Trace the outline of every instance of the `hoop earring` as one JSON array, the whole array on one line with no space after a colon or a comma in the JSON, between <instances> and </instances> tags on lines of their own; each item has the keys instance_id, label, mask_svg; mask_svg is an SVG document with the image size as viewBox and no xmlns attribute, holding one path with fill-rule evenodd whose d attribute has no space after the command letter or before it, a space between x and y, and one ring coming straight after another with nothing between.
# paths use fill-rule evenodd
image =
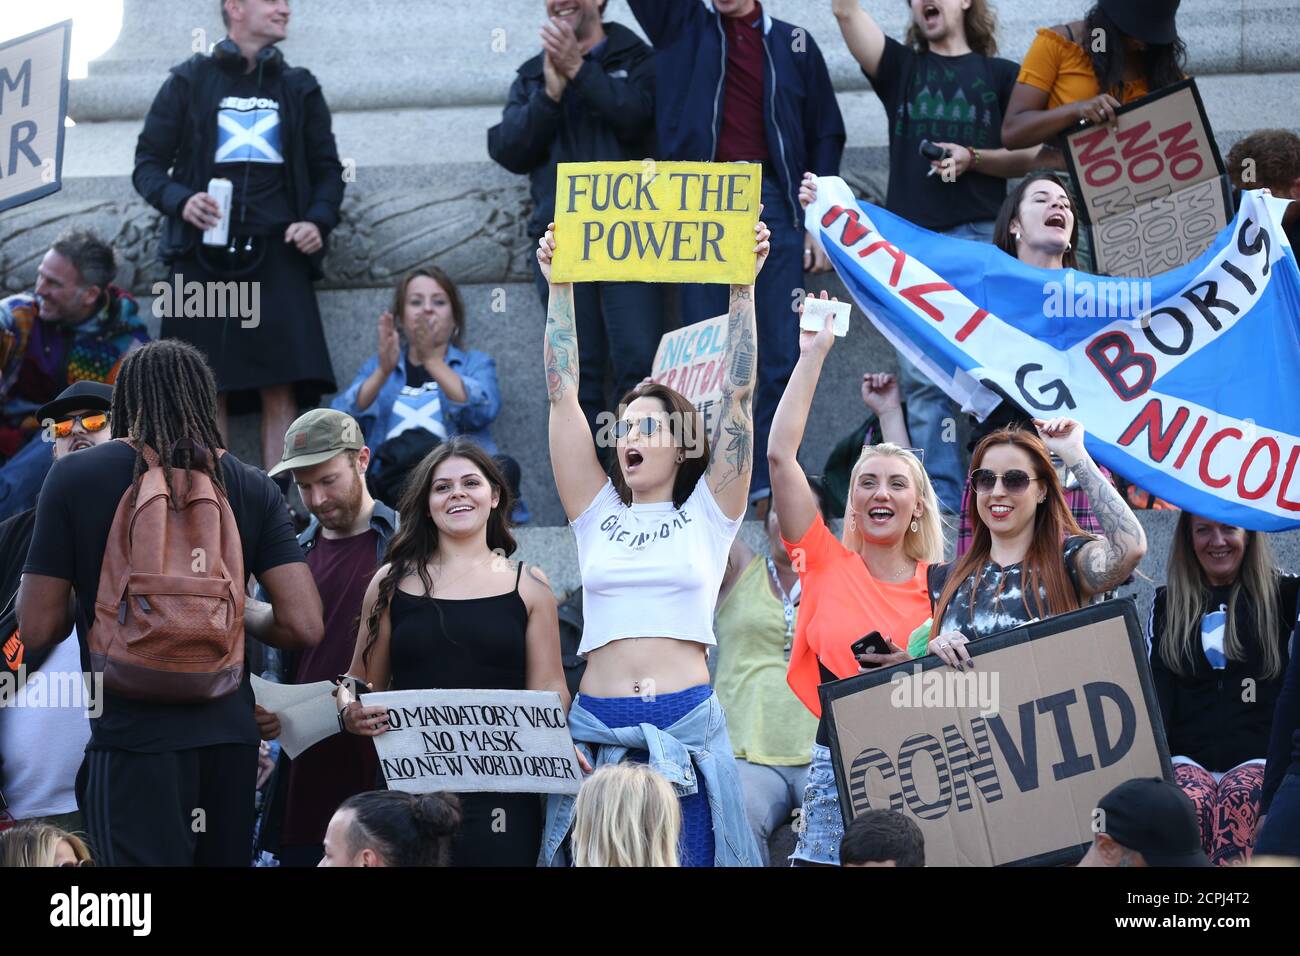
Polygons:
<instances>
[{"instance_id":1,"label":"hoop earring","mask_svg":"<svg viewBox=\"0 0 1300 956\"><path fill-rule=\"evenodd\" d=\"M910 525L910 529L912 533L919 533L919 522L914 518Z\"/></svg>"},{"instance_id":2,"label":"hoop earring","mask_svg":"<svg viewBox=\"0 0 1300 956\"><path fill-rule=\"evenodd\" d=\"M1068 242L1065 248L1066 253L1067 252L1071 251L1072 247L1072 243Z\"/></svg>"}]
</instances>

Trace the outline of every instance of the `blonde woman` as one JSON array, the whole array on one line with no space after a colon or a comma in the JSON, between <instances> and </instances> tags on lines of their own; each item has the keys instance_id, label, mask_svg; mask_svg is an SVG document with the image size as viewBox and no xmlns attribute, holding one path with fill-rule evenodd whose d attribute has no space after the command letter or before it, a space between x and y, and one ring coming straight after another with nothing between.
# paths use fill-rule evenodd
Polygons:
<instances>
[{"instance_id":1,"label":"blonde woman","mask_svg":"<svg viewBox=\"0 0 1300 956\"><path fill-rule=\"evenodd\" d=\"M574 865L582 867L679 867L678 843L681 826L680 802L668 780L645 763L624 763L603 766L584 782L577 798L571 842L574 854Z\"/></svg>"},{"instance_id":2,"label":"blonde woman","mask_svg":"<svg viewBox=\"0 0 1300 956\"><path fill-rule=\"evenodd\" d=\"M1245 862L1260 806L1275 707L1282 690L1300 578L1279 573L1265 535L1183 511L1176 527L1168 563L1167 585L1157 589L1148 625L1152 674L1177 781L1196 806L1204 850L1216 866Z\"/></svg>"},{"instance_id":3,"label":"blonde woman","mask_svg":"<svg viewBox=\"0 0 1300 956\"><path fill-rule=\"evenodd\" d=\"M767 448L774 503L784 544L799 575L803 595L787 675L789 685L812 713L821 718L818 684L855 675L862 665L881 666L908 660L908 636L930 616L926 584L928 565L943 558L943 533L934 489L917 455L905 448L906 432L896 400L896 385L889 376L869 376L863 391L880 413L886 443L866 447L852 470L842 540L836 540L818 512L815 496L797 459L818 378L834 339L829 320L821 332L800 332L800 357L776 412ZM844 829L830 757L828 731L822 722L814 746L796 848L790 860L797 865L837 865ZM853 656L851 644L875 630L891 645L890 653Z\"/></svg>"},{"instance_id":4,"label":"blonde woman","mask_svg":"<svg viewBox=\"0 0 1300 956\"><path fill-rule=\"evenodd\" d=\"M12 829L0 833L0 868L23 867L77 867L94 865L87 847L78 836L46 823L21 823Z\"/></svg>"}]
</instances>

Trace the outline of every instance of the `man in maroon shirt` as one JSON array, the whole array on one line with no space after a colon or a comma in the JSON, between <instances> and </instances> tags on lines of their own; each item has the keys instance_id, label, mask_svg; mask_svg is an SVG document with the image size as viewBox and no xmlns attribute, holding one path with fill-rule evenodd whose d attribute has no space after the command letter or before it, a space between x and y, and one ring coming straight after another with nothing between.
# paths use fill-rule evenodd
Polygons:
<instances>
[{"instance_id":1,"label":"man in maroon shirt","mask_svg":"<svg viewBox=\"0 0 1300 956\"><path fill-rule=\"evenodd\" d=\"M325 636L319 645L297 655L285 655L268 674L295 685L330 680L347 671L352 661L363 597L398 521L394 511L371 497L364 478L371 451L363 444L361 427L350 415L323 407L299 416L286 433L282 460L268 474L291 471L312 521L298 538L324 605ZM324 739L292 760L283 754L270 785L266 811L259 834L259 848L277 852L282 866L316 866L322 857L325 832L333 812L343 800L356 793L375 788L378 761L371 740L340 733ZM277 715L257 707L257 718L263 739L272 740L281 732ZM248 633L258 637L258 626L251 626ZM261 610L254 601L254 622Z\"/></svg>"},{"instance_id":2,"label":"man in maroon shirt","mask_svg":"<svg viewBox=\"0 0 1300 956\"><path fill-rule=\"evenodd\" d=\"M655 50L655 99L658 160L761 163L763 216L771 231L771 250L755 289L758 336L758 381L754 411L754 441L750 500L756 504L770 497L767 457L767 439L774 412L798 358L798 322L793 306L805 284L805 271L826 271L830 263L803 225L797 194L803 172L837 176L846 134L825 61L808 30L771 17L757 0L713 0L710 6L695 0L629 0L629 5ZM687 325L727 312L727 285L681 285L681 319Z\"/></svg>"}]
</instances>

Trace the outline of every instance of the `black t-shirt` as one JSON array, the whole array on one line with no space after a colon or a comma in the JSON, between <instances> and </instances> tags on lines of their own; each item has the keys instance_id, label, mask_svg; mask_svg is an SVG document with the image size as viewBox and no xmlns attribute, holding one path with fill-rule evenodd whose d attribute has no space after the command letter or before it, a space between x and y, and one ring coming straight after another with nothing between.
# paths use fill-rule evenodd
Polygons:
<instances>
[{"instance_id":1,"label":"black t-shirt","mask_svg":"<svg viewBox=\"0 0 1300 956\"><path fill-rule=\"evenodd\" d=\"M970 169L953 182L945 182L939 174L927 176L931 165L918 153L921 140L953 143L982 150L1003 148L1000 136L1003 118L1019 69L1013 61L971 53L951 58L931 53L922 54L888 37L875 78L867 76L885 108L889 120L890 170L886 208L925 228L940 232L964 223L995 219L1006 196L1006 180Z\"/></svg>"},{"instance_id":2,"label":"black t-shirt","mask_svg":"<svg viewBox=\"0 0 1300 956\"><path fill-rule=\"evenodd\" d=\"M259 88L256 72L238 77L219 102L217 113L212 120L216 125L213 177L229 179L233 185L230 232L231 236L268 235L287 226L293 219L285 177L284 143L280 118L280 105L275 84L266 83Z\"/></svg>"},{"instance_id":3,"label":"black t-shirt","mask_svg":"<svg viewBox=\"0 0 1300 956\"><path fill-rule=\"evenodd\" d=\"M92 625L101 567L110 530L121 497L130 488L136 452L121 441L112 441L65 457L54 464L45 479L36 510L36 525L23 572L71 580L76 597L76 617L84 671L90 672L87 639ZM254 700L246 670L238 692L219 699L195 704L165 704L121 698L105 693L102 714L91 720L91 749L109 748L154 753L229 743L257 744L259 737L253 716ZM268 476L227 454L220 459L228 498L240 532L246 573L258 576L273 568L304 559L279 490Z\"/></svg>"}]
</instances>

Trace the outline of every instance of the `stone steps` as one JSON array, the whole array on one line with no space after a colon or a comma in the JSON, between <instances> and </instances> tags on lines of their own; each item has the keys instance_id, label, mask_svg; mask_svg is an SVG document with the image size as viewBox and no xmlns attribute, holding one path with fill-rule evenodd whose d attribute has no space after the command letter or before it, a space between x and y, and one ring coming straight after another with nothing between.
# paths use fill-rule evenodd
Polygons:
<instances>
[{"instance_id":1,"label":"stone steps","mask_svg":"<svg viewBox=\"0 0 1300 956\"><path fill-rule=\"evenodd\" d=\"M536 31L544 13L541 0L480 0L469 15L443 0L318 0L296 6L285 56L314 69L331 104L340 153L354 171L319 296L338 382L345 386L373 348L375 317L385 308L397 276L433 261L458 280L466 297L470 344L497 358L504 408L494 430L498 443L524 464L524 491L538 523L561 523L547 458L540 348L545 315L532 290L527 181L492 164L486 153L486 129L495 123L517 65L537 49ZM88 79L71 82L70 113L78 122L66 135L64 189L51 197L0 215L0 294L31 288L39 260L57 233L74 221L112 238L122 260L118 281L145 299L164 272L155 255L159 216L134 193L129 179L140 122L168 68L222 33L213 0L167 0L125 0L123 30L114 47L91 65ZM1300 130L1292 92L1300 83L1300 0L1184 0L1178 19L1221 152L1251 129L1272 125ZM849 55L826 2L768 0L769 13L805 25L818 42L833 77L849 134L842 174L862 196L881 202L887 179L887 130L885 112ZM861 372L894 369L893 349L860 317L852 334L837 346L826 365L803 451L808 470L819 472L834 441L859 425L865 412L856 399ZM997 4L1003 55L1019 60L1039 27L1076 19L1084 5L1075 0L1004 0ZM255 421L236 418L230 438L237 455L257 461ZM901 37L909 11L899 3L870 5L887 33ZM635 26L624 0L612 0L606 17ZM809 288L844 295L838 279L809 280Z\"/></svg>"},{"instance_id":2,"label":"stone steps","mask_svg":"<svg viewBox=\"0 0 1300 956\"><path fill-rule=\"evenodd\" d=\"M538 32L545 13L541 0L479 0L470 14L447 0L316 0L294 6L289 39L282 45L289 61L307 65L318 75L335 110L500 104L518 65L539 49ZM223 35L216 4L208 0L168 0L166 17L159 17L159 0L125 0L122 34L115 45L91 66L88 80L72 83L70 110L77 120L133 119L144 113L167 68ZM1300 36L1300 0L1184 0L1179 11L1179 28L1189 50L1188 71L1194 75L1294 71ZM805 27L820 47L837 90L865 89L867 83L842 41L829 3L804 0L767 0L764 8L773 16ZM1073 0L1002 0L996 4L1000 54L1019 63L1038 28L1076 21L1089 4ZM889 36L902 38L910 13L902 3L871 3L868 7ZM621 0L611 0L604 16L640 32L628 6Z\"/></svg>"}]
</instances>

